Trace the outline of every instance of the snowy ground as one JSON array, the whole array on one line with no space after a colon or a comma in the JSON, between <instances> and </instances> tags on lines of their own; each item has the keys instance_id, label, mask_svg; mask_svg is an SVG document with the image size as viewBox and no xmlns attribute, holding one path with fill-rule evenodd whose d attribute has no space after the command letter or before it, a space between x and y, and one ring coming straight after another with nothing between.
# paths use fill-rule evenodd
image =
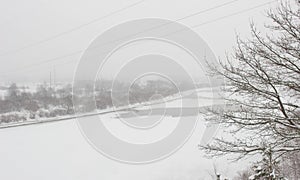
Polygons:
<instances>
[{"instance_id":1,"label":"snowy ground","mask_svg":"<svg viewBox=\"0 0 300 180\"><path fill-rule=\"evenodd\" d=\"M200 117L198 124L193 134L189 140L181 149L171 156L164 160L153 163L142 165L131 165L119 163L109 159L100 154L89 145L79 130L76 120L66 121L5 129L0 130L0 141L2 145L0 149L2 156L0 163L0 179L19 180L19 179L42 180L64 180L68 179L77 180L100 180L122 180L126 179L139 180L178 180L189 179L193 180L206 179L213 179L209 174L213 174L213 164L216 165L218 172L230 178L239 170L244 166L246 162L231 163L224 158L219 158L214 160L204 157L204 152L200 151L197 146L199 143L205 127L203 117ZM136 130L131 130L118 119L119 114L113 113L100 116L106 127L116 136L126 141L137 140L137 132L140 141L154 141L163 134L167 135L176 125L176 118L166 117L160 124L156 126L152 132L141 133ZM200 95L207 98L199 98L200 106L205 106L211 104L211 93L208 91L199 91ZM178 100L166 102L166 107L179 108L182 102ZM141 111L150 107L140 107ZM160 107L160 104L152 107ZM187 99L192 100L188 95Z\"/></svg>"}]
</instances>

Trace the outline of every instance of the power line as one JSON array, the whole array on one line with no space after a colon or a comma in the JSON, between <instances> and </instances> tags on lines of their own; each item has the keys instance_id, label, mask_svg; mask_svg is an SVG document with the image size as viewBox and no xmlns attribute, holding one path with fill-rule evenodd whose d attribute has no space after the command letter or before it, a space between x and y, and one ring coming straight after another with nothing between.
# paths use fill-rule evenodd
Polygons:
<instances>
[{"instance_id":1,"label":"power line","mask_svg":"<svg viewBox=\"0 0 300 180\"><path fill-rule=\"evenodd\" d=\"M194 25L190 28L195 28L200 26L214 22L224 19L240 14L256 9L263 6L268 5L272 3L279 1L277 0L272 0L274 1L270 1L256 6L254 6L250 8L246 9L233 13L229 14L225 16L214 19L206 22L195 25Z\"/></svg>"},{"instance_id":2,"label":"power line","mask_svg":"<svg viewBox=\"0 0 300 180\"><path fill-rule=\"evenodd\" d=\"M26 66L28 67L25 69L24 69L17 71L12 71L5 74L2 74L2 76L7 76L7 74L17 73L24 72L32 71L35 67L36 69L36 66L44 65L51 62L52 61L46 61L48 62L41 63L37 63L30 66ZM75 59L72 59L63 63L59 63L55 64L55 66L59 66L73 63L74 63L78 62L73 60ZM69 54L63 57L64 58L59 58L62 59L68 57L72 57L70 56L75 55L75 53L71 54ZM55 59L48 59L51 60L57 60Z\"/></svg>"},{"instance_id":3,"label":"power line","mask_svg":"<svg viewBox=\"0 0 300 180\"><path fill-rule=\"evenodd\" d=\"M175 22L186 19L191 17L196 16L203 13L208 12L212 10L214 10L225 6L233 3L238 1L240 0L231 0L233 1L229 1L219 5L211 7L212 8L205 9L201 11L196 12L191 14L175 20Z\"/></svg>"},{"instance_id":4,"label":"power line","mask_svg":"<svg viewBox=\"0 0 300 180\"><path fill-rule=\"evenodd\" d=\"M21 70L17 70L4 73L2 73L2 76L7 76L9 74L24 72L25 72L32 70L32 68L35 68L41 65L44 65L60 59L65 59L63 58L71 57L83 51L80 51L82 50L70 53L60 56L53 58L45 59L47 60L37 63L26 66L24 66ZM73 62L74 62L73 58L72 61ZM59 63L58 65L60 65Z\"/></svg>"},{"instance_id":5,"label":"power line","mask_svg":"<svg viewBox=\"0 0 300 180\"><path fill-rule=\"evenodd\" d=\"M0 53L0 57L3 56L16 53L25 49L36 46L41 44L58 38L62 36L73 32L91 24L98 22L104 19L121 12L138 5L147 0L141 0L139 1L134 3L119 9L112 12L108 14L101 17L95 19L86 23L79 25L70 29L59 33L44 39L38 41L24 46L20 48L16 49L12 51L8 51L1 54Z\"/></svg>"},{"instance_id":6,"label":"power line","mask_svg":"<svg viewBox=\"0 0 300 180\"><path fill-rule=\"evenodd\" d=\"M194 29L201 26L211 23L224 19L237 15L253 10L263 6L268 5L272 3L279 1L277 0L272 0L274 1L265 2L267 3L260 4L256 6L254 6L250 8L245 9L234 13L228 14L228 15L213 19L202 23L191 26L191 28L195 28ZM177 33L185 30L186 29L181 29L183 30L176 31L169 34L168 35Z\"/></svg>"},{"instance_id":7,"label":"power line","mask_svg":"<svg viewBox=\"0 0 300 180\"><path fill-rule=\"evenodd\" d=\"M96 45L89 49L95 49L100 47L111 43L116 42L123 39L123 38L132 37L141 33L147 32L173 23L196 15L198 15L201 13L194 13L193 15L189 15L182 18L177 19L173 21L158 25L142 31L128 35L119 39L114 40L106 42L102 44L98 45ZM260 4L256 6L255 6L227 15L211 20L207 21L203 23L192 26L190 27L192 28L196 28L203 25L218 21L230 17L247 12L251 10L256 9L263 6L268 5L274 2L279 1L277 0L273 0L268 2ZM232 3L237 1L239 0L234 0L227 3L222 4L224 5L219 5L200 12L207 12L208 10L212 10L217 8L222 7L230 3ZM179 32L186 31L186 28L182 28L181 30L172 32L164 35L164 36L161 37L167 36L173 34L175 34ZM83 50L81 51L86 51L84 50Z\"/></svg>"},{"instance_id":8,"label":"power line","mask_svg":"<svg viewBox=\"0 0 300 180\"><path fill-rule=\"evenodd\" d=\"M231 0L233 1L226 2L219 5L196 12L180 18L173 21L175 21L175 22L183 20L206 12L212 11L212 10L220 8L238 1L240 0ZM32 64L24 67L25 68L29 68L33 66L38 66L42 64L46 64L57 60L72 56L80 53L85 51L85 49L81 50L79 50L60 56L52 58L47 59L39 63ZM157 26L155 26L143 32L147 32L147 31L161 27L169 24L174 22L170 22ZM63 35L67 33L67 31L64 32L59 34L62 35ZM45 42L50 40L50 38L49 37L46 41L42 41ZM75 28L72 28L74 29L69 32L75 31ZM83 27L83 25L79 25L81 26L76 26L79 27ZM58 37L57 34L56 36L52 36L54 37ZM41 40L39 44L43 43L42 42ZM13 72L8 72L10 73L14 73L15 71ZM141 33L143 33L142 32L138 32ZM7 74L9 73L4 73ZM139 2L141 2L140 0ZM135 35L134 33L133 35ZM108 43L110 43L109 41ZM135 4L136 6L136 3Z\"/></svg>"},{"instance_id":9,"label":"power line","mask_svg":"<svg viewBox=\"0 0 300 180\"><path fill-rule=\"evenodd\" d=\"M207 21L203 23L198 24L193 26L190 27L192 28L197 28L197 27L211 23L224 19L237 15L250 11L257 8L262 7L269 4L276 2L278 0L275 0L260 4L256 6L251 7L240 11L223 16L212 20ZM149 31L169 24L175 22L188 18L198 15L202 13L222 7L237 1L240 1L238 0L234 0L226 3L203 10L196 13L191 14L178 19L174 21L170 22L157 26L151 28L144 31L129 35L132 36L137 35L137 34ZM78 54L85 51L87 49L81 49L83 50L78 50L64 55L53 58L51 58L36 64L30 65L30 67L33 66L39 65L51 62ZM170 33L171 34L166 34L166 36L183 31L187 30L185 29L183 29L178 31ZM100 46L105 45L116 41L110 41L108 42L100 45ZM92 48L99 48L99 45L94 47ZM13 72L7 72L9 73L4 73L6 74L11 73Z\"/></svg>"}]
</instances>

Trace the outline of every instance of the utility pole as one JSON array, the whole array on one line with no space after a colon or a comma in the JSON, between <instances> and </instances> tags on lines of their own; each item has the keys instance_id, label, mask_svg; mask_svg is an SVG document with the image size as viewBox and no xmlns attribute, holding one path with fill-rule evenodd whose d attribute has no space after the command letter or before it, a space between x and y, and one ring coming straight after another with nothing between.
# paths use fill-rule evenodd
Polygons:
<instances>
[{"instance_id":1,"label":"utility pole","mask_svg":"<svg viewBox=\"0 0 300 180\"><path fill-rule=\"evenodd\" d=\"M49 86L51 90L51 83L52 79L51 74L51 70L50 73L50 79Z\"/></svg>"},{"instance_id":2,"label":"utility pole","mask_svg":"<svg viewBox=\"0 0 300 180\"><path fill-rule=\"evenodd\" d=\"M56 77L55 64L53 67L53 87L55 90L56 84Z\"/></svg>"}]
</instances>

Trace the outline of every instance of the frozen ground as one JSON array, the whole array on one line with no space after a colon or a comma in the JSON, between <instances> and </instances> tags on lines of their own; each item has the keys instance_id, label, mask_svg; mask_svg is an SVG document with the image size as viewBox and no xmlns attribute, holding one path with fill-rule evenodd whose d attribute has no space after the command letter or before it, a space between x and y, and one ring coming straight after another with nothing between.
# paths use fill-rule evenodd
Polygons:
<instances>
[{"instance_id":1,"label":"frozen ground","mask_svg":"<svg viewBox=\"0 0 300 180\"><path fill-rule=\"evenodd\" d=\"M199 143L205 127L203 117L200 117L196 128L193 134L187 143L178 151L168 158L154 163L142 165L132 165L119 163L109 159L100 154L88 144L78 127L76 120L64 121L51 123L5 129L0 130L0 139L1 145L0 152L2 156L0 163L0 179L19 180L19 179L42 180L64 180L68 179L77 180L135 180L187 180L212 179L211 174L213 174L213 164L215 164L219 173L230 178L238 171L245 166L246 162L232 163L224 158L211 159L204 157L204 152L200 151L197 146ZM158 125L149 131L141 133L141 131L131 129L119 120L119 114L112 113L100 116L106 127L116 136L126 141L137 140L143 142L148 142L155 141L163 135L168 135L177 122L176 118L167 117ZM174 108L180 107L180 100L167 102L166 106ZM201 98L202 105L199 106L205 106L211 104L211 100L206 98ZM209 96L209 92L198 91L203 96ZM146 106L140 109L147 109Z\"/></svg>"}]
</instances>

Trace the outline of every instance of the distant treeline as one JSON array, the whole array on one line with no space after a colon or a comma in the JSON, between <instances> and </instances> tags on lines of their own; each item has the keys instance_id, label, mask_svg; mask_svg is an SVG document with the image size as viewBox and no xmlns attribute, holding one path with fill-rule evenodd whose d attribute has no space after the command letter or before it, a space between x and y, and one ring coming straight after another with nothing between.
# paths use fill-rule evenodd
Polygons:
<instances>
[{"instance_id":1,"label":"distant treeline","mask_svg":"<svg viewBox=\"0 0 300 180\"><path fill-rule=\"evenodd\" d=\"M148 81L134 83L133 85L125 83L117 82L112 83L111 81L96 82L94 85L87 83L82 83L80 88L76 88L78 92L74 93L72 91L72 85L68 84L58 87L50 87L45 84L38 85L35 91L25 91L23 87L19 87L16 83L12 84L8 87L6 96L0 100L0 123L7 123L19 121L33 120L37 119L74 114L73 100L76 102L76 112L88 112L97 109L105 109L114 106L121 106L131 104L140 103L158 98L169 96L178 92L178 88L172 84L162 80L146 80ZM159 97L154 95L159 94Z\"/></svg>"}]
</instances>

